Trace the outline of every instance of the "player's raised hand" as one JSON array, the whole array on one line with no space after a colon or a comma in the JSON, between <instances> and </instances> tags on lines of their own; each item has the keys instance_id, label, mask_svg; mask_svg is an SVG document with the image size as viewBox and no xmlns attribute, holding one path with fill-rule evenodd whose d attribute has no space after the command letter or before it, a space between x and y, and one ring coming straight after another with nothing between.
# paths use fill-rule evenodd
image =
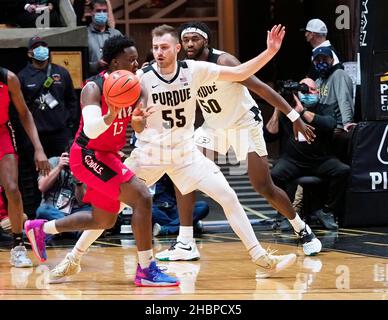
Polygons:
<instances>
[{"instance_id":1,"label":"player's raised hand","mask_svg":"<svg viewBox=\"0 0 388 320\"><path fill-rule=\"evenodd\" d=\"M285 27L279 24L280 25L276 25L270 30L272 31L267 31L267 50L274 54L278 52L280 48L285 35Z\"/></svg>"}]
</instances>

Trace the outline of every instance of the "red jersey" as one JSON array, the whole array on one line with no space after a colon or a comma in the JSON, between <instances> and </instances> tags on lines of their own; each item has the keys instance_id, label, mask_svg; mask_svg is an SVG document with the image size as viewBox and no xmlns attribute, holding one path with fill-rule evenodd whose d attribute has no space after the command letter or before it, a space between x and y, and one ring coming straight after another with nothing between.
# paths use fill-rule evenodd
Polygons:
<instances>
[{"instance_id":1,"label":"red jersey","mask_svg":"<svg viewBox=\"0 0 388 320\"><path fill-rule=\"evenodd\" d=\"M5 125L9 120L9 108L10 98L8 88L8 70L4 68L0 67L0 125Z\"/></svg>"},{"instance_id":2,"label":"red jersey","mask_svg":"<svg viewBox=\"0 0 388 320\"><path fill-rule=\"evenodd\" d=\"M107 130L95 139L91 139L86 136L83 131L83 119L81 116L80 126L77 133L76 140L79 145L85 148L93 150L111 152L117 152L123 148L126 142L126 131L128 124L131 120L132 110L132 106L127 106L129 107L122 108L119 114ZM106 70L96 76L88 80L87 82L95 82L101 90L101 102L102 116L108 113L108 106L102 93L103 84L107 76Z\"/></svg>"}]
</instances>

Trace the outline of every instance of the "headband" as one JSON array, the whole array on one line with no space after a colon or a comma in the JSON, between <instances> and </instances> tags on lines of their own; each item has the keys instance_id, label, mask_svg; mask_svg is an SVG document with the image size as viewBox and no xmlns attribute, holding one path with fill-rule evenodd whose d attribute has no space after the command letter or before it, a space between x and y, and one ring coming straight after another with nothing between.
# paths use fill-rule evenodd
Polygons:
<instances>
[{"instance_id":1,"label":"headband","mask_svg":"<svg viewBox=\"0 0 388 320\"><path fill-rule=\"evenodd\" d=\"M207 40L208 38L208 37L207 33L198 28L194 27L189 27L185 29L181 32L181 39L185 34L189 33L193 33L194 32L199 34Z\"/></svg>"}]
</instances>

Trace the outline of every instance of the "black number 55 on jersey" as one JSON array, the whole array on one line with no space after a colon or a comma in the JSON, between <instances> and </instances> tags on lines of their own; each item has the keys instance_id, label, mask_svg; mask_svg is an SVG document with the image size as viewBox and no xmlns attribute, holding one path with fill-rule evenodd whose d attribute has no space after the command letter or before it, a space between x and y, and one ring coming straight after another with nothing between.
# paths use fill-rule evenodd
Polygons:
<instances>
[{"instance_id":1,"label":"black number 55 on jersey","mask_svg":"<svg viewBox=\"0 0 388 320\"><path fill-rule=\"evenodd\" d=\"M186 124L186 118L183 114L184 110L182 107L181 109L169 110L163 110L162 113L162 117L165 122L163 123L163 127L167 129L172 129L174 126L179 127L184 127Z\"/></svg>"}]
</instances>

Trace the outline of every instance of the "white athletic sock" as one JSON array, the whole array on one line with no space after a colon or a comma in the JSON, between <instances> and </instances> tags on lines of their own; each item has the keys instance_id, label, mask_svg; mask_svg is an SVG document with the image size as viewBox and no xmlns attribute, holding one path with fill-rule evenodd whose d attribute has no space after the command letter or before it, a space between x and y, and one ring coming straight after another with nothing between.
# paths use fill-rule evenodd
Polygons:
<instances>
[{"instance_id":1,"label":"white athletic sock","mask_svg":"<svg viewBox=\"0 0 388 320\"><path fill-rule=\"evenodd\" d=\"M101 229L98 229L100 230L85 230L80 237L77 242L70 254L75 260L79 260L85 253L94 241L98 239L103 232L105 230Z\"/></svg>"},{"instance_id":2,"label":"white athletic sock","mask_svg":"<svg viewBox=\"0 0 388 320\"><path fill-rule=\"evenodd\" d=\"M57 234L59 233L56 228L55 224L55 220L50 220L52 221L45 222L43 226L43 231L47 234Z\"/></svg>"},{"instance_id":3,"label":"white athletic sock","mask_svg":"<svg viewBox=\"0 0 388 320\"><path fill-rule=\"evenodd\" d=\"M150 264L154 259L153 255L153 251L151 248L150 250L142 251L138 251L138 259L141 269L148 268Z\"/></svg>"},{"instance_id":4,"label":"white athletic sock","mask_svg":"<svg viewBox=\"0 0 388 320\"><path fill-rule=\"evenodd\" d=\"M310 234L311 232L311 230L309 226L302 220L298 214L299 213L296 213L296 217L292 220L289 220L289 221L293 227L293 228L296 232L300 232L302 230L306 227L307 232Z\"/></svg>"},{"instance_id":5,"label":"white athletic sock","mask_svg":"<svg viewBox=\"0 0 388 320\"><path fill-rule=\"evenodd\" d=\"M266 250L258 243L257 245L249 250L249 253L253 261L255 262L257 259L265 254L266 254Z\"/></svg>"},{"instance_id":6,"label":"white athletic sock","mask_svg":"<svg viewBox=\"0 0 388 320\"><path fill-rule=\"evenodd\" d=\"M194 241L193 232L193 226L180 226L179 230L179 234L177 238L177 241L179 241L185 244L187 244L190 242Z\"/></svg>"},{"instance_id":7,"label":"white athletic sock","mask_svg":"<svg viewBox=\"0 0 388 320\"><path fill-rule=\"evenodd\" d=\"M75 246L69 254L70 257L73 261L80 260L85 253L87 251L82 251L78 249Z\"/></svg>"}]
</instances>

